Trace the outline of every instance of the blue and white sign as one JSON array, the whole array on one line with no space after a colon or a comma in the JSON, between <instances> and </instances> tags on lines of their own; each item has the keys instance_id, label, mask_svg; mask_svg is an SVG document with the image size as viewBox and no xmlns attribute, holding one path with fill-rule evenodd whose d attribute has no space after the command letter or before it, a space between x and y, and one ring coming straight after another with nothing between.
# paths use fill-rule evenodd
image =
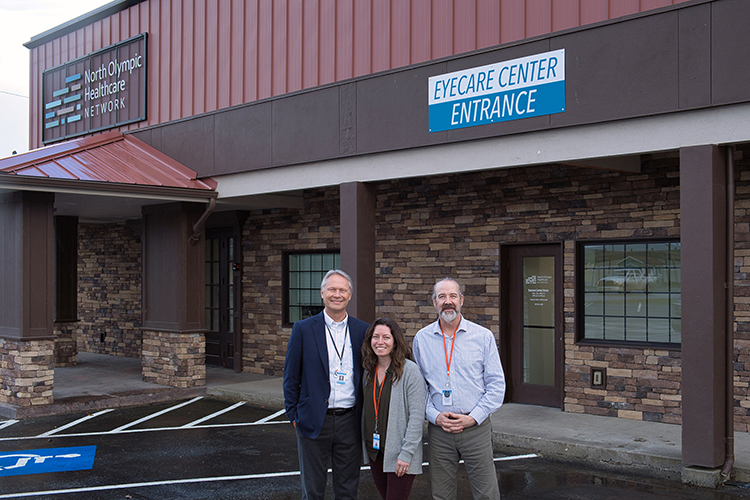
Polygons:
<instances>
[{"instance_id":1,"label":"blue and white sign","mask_svg":"<svg viewBox=\"0 0 750 500\"><path fill-rule=\"evenodd\" d=\"M53 472L84 470L93 469L96 446L84 446L80 447L41 449L6 452L0 451L0 477L7 476L46 473Z\"/></svg>"},{"instance_id":2,"label":"blue and white sign","mask_svg":"<svg viewBox=\"0 0 750 500\"><path fill-rule=\"evenodd\" d=\"M435 132L565 112L565 49L553 51L437 76L429 78L429 132Z\"/></svg>"}]
</instances>

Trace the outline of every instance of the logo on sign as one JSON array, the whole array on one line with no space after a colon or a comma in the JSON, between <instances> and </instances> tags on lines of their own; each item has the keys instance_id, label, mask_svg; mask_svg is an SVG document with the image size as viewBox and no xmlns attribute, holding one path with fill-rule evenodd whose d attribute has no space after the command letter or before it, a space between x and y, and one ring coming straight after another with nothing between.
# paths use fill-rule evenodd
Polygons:
<instances>
[{"instance_id":1,"label":"logo on sign","mask_svg":"<svg viewBox=\"0 0 750 500\"><path fill-rule=\"evenodd\" d=\"M565 49L559 50L432 77L429 78L429 132L435 132L565 112Z\"/></svg>"},{"instance_id":2,"label":"logo on sign","mask_svg":"<svg viewBox=\"0 0 750 500\"><path fill-rule=\"evenodd\" d=\"M146 74L147 60L146 33L137 36L43 72L43 121L42 140L46 143L143 120L146 116Z\"/></svg>"},{"instance_id":3,"label":"logo on sign","mask_svg":"<svg viewBox=\"0 0 750 500\"><path fill-rule=\"evenodd\" d=\"M92 469L97 446L85 446L82 447L42 449L7 452L0 452L0 477L4 476L34 474L43 473Z\"/></svg>"}]
</instances>

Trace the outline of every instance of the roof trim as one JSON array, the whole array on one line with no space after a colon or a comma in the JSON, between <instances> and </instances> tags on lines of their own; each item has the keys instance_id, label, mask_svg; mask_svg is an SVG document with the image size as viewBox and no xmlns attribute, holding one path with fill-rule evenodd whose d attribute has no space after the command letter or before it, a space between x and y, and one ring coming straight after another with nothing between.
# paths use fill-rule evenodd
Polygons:
<instances>
[{"instance_id":1,"label":"roof trim","mask_svg":"<svg viewBox=\"0 0 750 500\"><path fill-rule=\"evenodd\" d=\"M104 19L118 12L125 10L134 5L141 3L146 0L115 0L90 12L82 15L40 34L32 37L29 41L23 44L27 49L32 49L51 41L78 30L99 20Z\"/></svg>"},{"instance_id":2,"label":"roof trim","mask_svg":"<svg viewBox=\"0 0 750 500\"><path fill-rule=\"evenodd\" d=\"M210 191L182 188L150 186L104 183L97 181L85 181L66 179L55 179L40 177L20 177L0 172L0 189L23 191L52 192L57 193L82 194L94 196L101 196L135 198L174 201L184 201L204 203L208 203L211 198L217 198L219 194L215 191Z\"/></svg>"}]
</instances>

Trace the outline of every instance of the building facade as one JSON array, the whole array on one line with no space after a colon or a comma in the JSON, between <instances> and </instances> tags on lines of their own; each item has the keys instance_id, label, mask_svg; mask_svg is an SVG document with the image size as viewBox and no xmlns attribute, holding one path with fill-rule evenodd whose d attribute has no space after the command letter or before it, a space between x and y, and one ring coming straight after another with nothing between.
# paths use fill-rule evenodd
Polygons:
<instances>
[{"instance_id":1,"label":"building facade","mask_svg":"<svg viewBox=\"0 0 750 500\"><path fill-rule=\"evenodd\" d=\"M465 287L464 315L494 331L508 379L507 401L558 407L565 411L682 425L684 464L720 468L731 453L731 433L750 431L750 347L746 257L750 260L750 90L742 84L750 75L749 4L739 0L607 2L461 1L217 1L122 0L29 40L31 76L31 152L0 161L4 234L18 234L4 243L3 295L11 297L0 312L1 400L7 404L48 404L56 366L74 364L77 350L142 358L144 380L183 387L205 384L205 363L280 377L292 322L321 310L318 289L322 272L337 266L352 274L356 287L349 313L368 321L391 315L410 336L435 318L429 295L436 280L450 275ZM42 270L26 261L33 250L46 265Z\"/></svg>"}]
</instances>

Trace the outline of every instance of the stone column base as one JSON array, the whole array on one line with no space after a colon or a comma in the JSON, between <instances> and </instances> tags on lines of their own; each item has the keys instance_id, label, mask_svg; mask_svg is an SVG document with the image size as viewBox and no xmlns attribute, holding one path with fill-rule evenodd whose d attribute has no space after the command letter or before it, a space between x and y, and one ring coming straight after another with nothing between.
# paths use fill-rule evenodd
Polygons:
<instances>
[{"instance_id":1,"label":"stone column base","mask_svg":"<svg viewBox=\"0 0 750 500\"><path fill-rule=\"evenodd\" d=\"M142 356L143 381L180 388L188 388L205 386L206 382L205 353L205 336L201 333L186 333L150 331L144 330L142 344Z\"/></svg>"},{"instance_id":2,"label":"stone column base","mask_svg":"<svg viewBox=\"0 0 750 500\"><path fill-rule=\"evenodd\" d=\"M54 342L54 367L68 367L77 365L77 355L78 351L76 339L76 331L77 323L55 323L54 328L55 339Z\"/></svg>"},{"instance_id":3,"label":"stone column base","mask_svg":"<svg viewBox=\"0 0 750 500\"><path fill-rule=\"evenodd\" d=\"M52 404L54 400L52 394L54 383L54 339L29 341L10 339L0 339L0 379L2 383L0 390L0 402L6 403L18 406L31 406Z\"/></svg>"}]
</instances>

